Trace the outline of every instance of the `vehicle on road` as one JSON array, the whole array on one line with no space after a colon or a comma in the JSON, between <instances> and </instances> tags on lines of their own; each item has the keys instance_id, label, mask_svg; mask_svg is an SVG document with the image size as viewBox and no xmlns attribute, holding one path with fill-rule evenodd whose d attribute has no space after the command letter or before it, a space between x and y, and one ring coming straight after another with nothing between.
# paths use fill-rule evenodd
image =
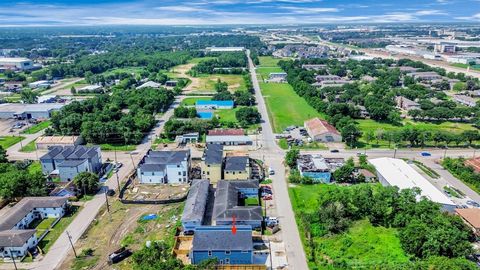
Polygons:
<instances>
[{"instance_id":1,"label":"vehicle on road","mask_svg":"<svg viewBox=\"0 0 480 270\"><path fill-rule=\"evenodd\" d=\"M480 204L474 201L470 200L469 200L466 202L467 204L468 205L476 207L480 207Z\"/></svg>"},{"instance_id":2,"label":"vehicle on road","mask_svg":"<svg viewBox=\"0 0 480 270\"><path fill-rule=\"evenodd\" d=\"M421 156L427 157L431 156L431 153L427 152L421 152Z\"/></svg>"},{"instance_id":3,"label":"vehicle on road","mask_svg":"<svg viewBox=\"0 0 480 270\"><path fill-rule=\"evenodd\" d=\"M120 162L118 162L115 164L115 168L118 169L122 167L124 165Z\"/></svg>"},{"instance_id":4,"label":"vehicle on road","mask_svg":"<svg viewBox=\"0 0 480 270\"><path fill-rule=\"evenodd\" d=\"M266 226L269 227L273 227L279 224L279 221L277 217L265 217L264 220Z\"/></svg>"},{"instance_id":5,"label":"vehicle on road","mask_svg":"<svg viewBox=\"0 0 480 270\"><path fill-rule=\"evenodd\" d=\"M333 149L329 151L332 153L337 153L341 152L337 149Z\"/></svg>"},{"instance_id":6,"label":"vehicle on road","mask_svg":"<svg viewBox=\"0 0 480 270\"><path fill-rule=\"evenodd\" d=\"M108 189L108 191L106 192L108 196L114 196L115 195L115 191L112 189Z\"/></svg>"},{"instance_id":7,"label":"vehicle on road","mask_svg":"<svg viewBox=\"0 0 480 270\"><path fill-rule=\"evenodd\" d=\"M271 168L269 168L268 173L269 171L269 175L274 175L275 173L275 171Z\"/></svg>"}]
</instances>

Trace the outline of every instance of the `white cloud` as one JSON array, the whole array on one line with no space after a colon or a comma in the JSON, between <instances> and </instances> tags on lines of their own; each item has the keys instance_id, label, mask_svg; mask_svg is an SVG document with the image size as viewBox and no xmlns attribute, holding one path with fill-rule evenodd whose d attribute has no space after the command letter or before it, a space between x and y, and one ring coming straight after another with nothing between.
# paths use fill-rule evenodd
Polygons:
<instances>
[{"instance_id":1,"label":"white cloud","mask_svg":"<svg viewBox=\"0 0 480 270\"><path fill-rule=\"evenodd\" d=\"M323 8L317 7L319 8L303 7L299 7L287 6L283 6L285 7L280 7L280 9L288 10L290 12L294 14L310 14L321 13L334 12L338 12L341 10L337 8Z\"/></svg>"}]
</instances>

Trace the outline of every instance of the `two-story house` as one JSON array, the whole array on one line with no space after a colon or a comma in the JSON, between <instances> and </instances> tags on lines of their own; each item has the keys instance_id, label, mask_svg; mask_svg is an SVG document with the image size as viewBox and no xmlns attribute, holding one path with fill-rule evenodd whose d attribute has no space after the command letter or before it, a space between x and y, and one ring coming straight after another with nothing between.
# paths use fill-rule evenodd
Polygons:
<instances>
[{"instance_id":1,"label":"two-story house","mask_svg":"<svg viewBox=\"0 0 480 270\"><path fill-rule=\"evenodd\" d=\"M251 170L250 161L249 157L245 155L246 156L228 156L225 158L224 175L223 179L228 180L245 180L250 179L251 174Z\"/></svg>"},{"instance_id":2,"label":"two-story house","mask_svg":"<svg viewBox=\"0 0 480 270\"><path fill-rule=\"evenodd\" d=\"M139 182L143 184L156 184L179 183L188 183L189 179L190 161L190 150L170 151L154 151L150 150L143 159L138 167L137 172Z\"/></svg>"},{"instance_id":3,"label":"two-story house","mask_svg":"<svg viewBox=\"0 0 480 270\"><path fill-rule=\"evenodd\" d=\"M207 145L202 157L201 170L202 178L210 180L213 183L215 183L222 179L223 152L223 145L217 144L210 144Z\"/></svg>"}]
</instances>

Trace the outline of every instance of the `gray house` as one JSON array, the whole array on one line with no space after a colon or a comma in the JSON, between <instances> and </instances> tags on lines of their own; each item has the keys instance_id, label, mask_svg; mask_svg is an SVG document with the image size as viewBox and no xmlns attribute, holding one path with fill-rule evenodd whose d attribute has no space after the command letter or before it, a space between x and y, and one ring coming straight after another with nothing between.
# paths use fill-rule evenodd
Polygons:
<instances>
[{"instance_id":1,"label":"gray house","mask_svg":"<svg viewBox=\"0 0 480 270\"><path fill-rule=\"evenodd\" d=\"M49 147L49 152L40 158L43 173L49 175L58 175L62 181L71 181L78 173L89 171L87 172L99 173L102 166L100 147L96 146L91 147L81 146L68 146L64 147L60 146L55 146L50 148Z\"/></svg>"},{"instance_id":2,"label":"gray house","mask_svg":"<svg viewBox=\"0 0 480 270\"><path fill-rule=\"evenodd\" d=\"M197 227L202 225L206 208L208 197L210 182L209 180L202 180L193 180L187 198L181 220L183 228L185 232L189 232L194 231Z\"/></svg>"},{"instance_id":3,"label":"gray house","mask_svg":"<svg viewBox=\"0 0 480 270\"><path fill-rule=\"evenodd\" d=\"M232 225L235 217L235 225L248 225L252 227L252 229L257 229L261 228L263 219L262 209L261 206L245 206L244 202L246 198L258 198L258 194L259 184L258 180L250 180L230 181L221 180L217 184L213 213L212 217L215 225Z\"/></svg>"},{"instance_id":4,"label":"gray house","mask_svg":"<svg viewBox=\"0 0 480 270\"><path fill-rule=\"evenodd\" d=\"M154 151L150 150L142 160L137 170L138 179L141 184L177 184L186 183L189 181L190 161L190 150L168 151Z\"/></svg>"}]
</instances>

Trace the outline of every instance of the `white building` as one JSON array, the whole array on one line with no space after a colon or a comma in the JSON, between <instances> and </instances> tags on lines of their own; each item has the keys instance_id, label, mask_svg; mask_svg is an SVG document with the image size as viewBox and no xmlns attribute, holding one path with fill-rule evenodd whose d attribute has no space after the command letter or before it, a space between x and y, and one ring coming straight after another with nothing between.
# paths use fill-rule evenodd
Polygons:
<instances>
[{"instance_id":1,"label":"white building","mask_svg":"<svg viewBox=\"0 0 480 270\"><path fill-rule=\"evenodd\" d=\"M33 61L29 59L25 58L0 58L0 69L22 70L26 70L33 69L34 67Z\"/></svg>"},{"instance_id":2,"label":"white building","mask_svg":"<svg viewBox=\"0 0 480 270\"><path fill-rule=\"evenodd\" d=\"M207 52L241 52L245 50L245 47L208 47L204 50Z\"/></svg>"},{"instance_id":3,"label":"white building","mask_svg":"<svg viewBox=\"0 0 480 270\"><path fill-rule=\"evenodd\" d=\"M163 184L172 183L176 184L181 183L186 183L189 181L190 159L190 150L174 151L154 151L150 150L141 162L137 170L137 175L140 183L145 184Z\"/></svg>"},{"instance_id":4,"label":"white building","mask_svg":"<svg viewBox=\"0 0 480 270\"><path fill-rule=\"evenodd\" d=\"M400 159L397 159L384 157L384 158L369 159L369 162L375 167L378 178L381 184L385 186L397 186L400 190L404 189L419 188L421 192L420 196L424 197L434 202L441 204L444 210L451 212L455 211L456 205L448 197L434 186L414 169L404 161Z\"/></svg>"},{"instance_id":5,"label":"white building","mask_svg":"<svg viewBox=\"0 0 480 270\"><path fill-rule=\"evenodd\" d=\"M331 125L327 122L318 118L314 118L304 122L304 126L309 134L313 141L326 142L341 142L342 138L341 134Z\"/></svg>"},{"instance_id":6,"label":"white building","mask_svg":"<svg viewBox=\"0 0 480 270\"><path fill-rule=\"evenodd\" d=\"M35 229L29 229L30 224L34 221L40 219L52 218L57 219L63 217L66 211L68 202L68 198L64 197L25 197L0 218L0 257L22 257L26 255L28 251L35 248L38 243L38 241Z\"/></svg>"}]
</instances>

